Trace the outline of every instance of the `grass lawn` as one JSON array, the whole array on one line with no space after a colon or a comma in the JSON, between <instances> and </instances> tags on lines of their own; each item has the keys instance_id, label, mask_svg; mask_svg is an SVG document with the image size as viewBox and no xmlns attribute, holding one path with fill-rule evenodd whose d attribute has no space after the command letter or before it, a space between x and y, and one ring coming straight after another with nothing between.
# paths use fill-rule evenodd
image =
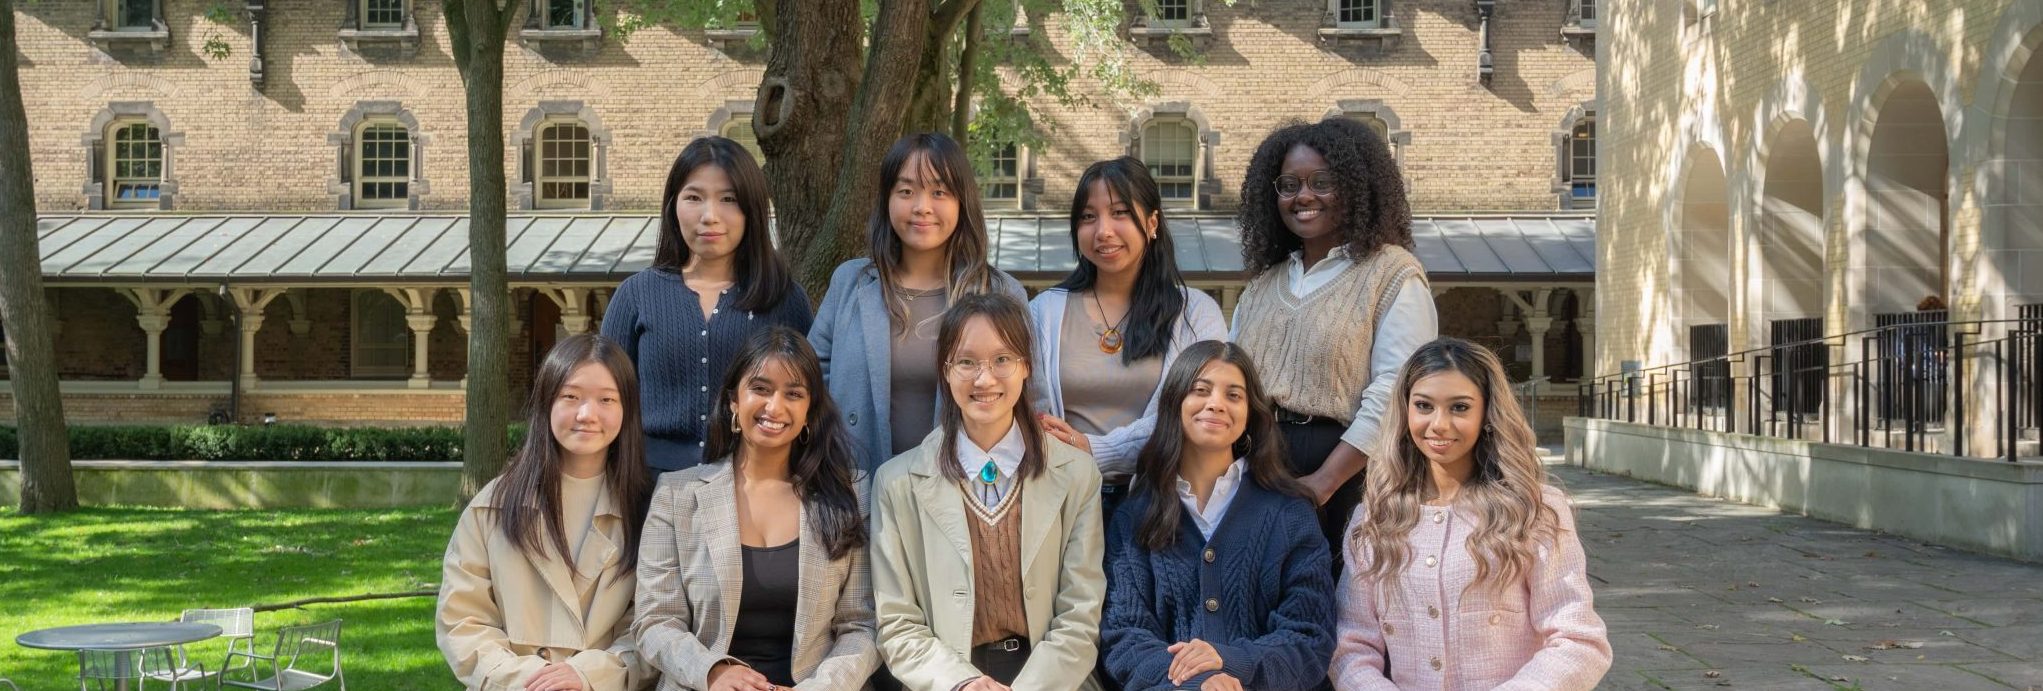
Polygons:
<instances>
[{"instance_id":1,"label":"grass lawn","mask_svg":"<svg viewBox=\"0 0 2043 691\"><path fill-rule=\"evenodd\" d=\"M90 509L53 517L31 517L0 511L0 674L29 691L77 688L75 653L19 648L13 639L25 631L72 624L174 620L185 608L234 607L318 597L406 591L438 584L442 555L457 515L452 509L225 511L130 508ZM352 688L374 691L459 689L434 644L431 596L315 606L256 614L256 652L269 654L277 627L341 618L343 665ZM225 652L220 642L194 645L193 656L215 669Z\"/></svg>"}]
</instances>

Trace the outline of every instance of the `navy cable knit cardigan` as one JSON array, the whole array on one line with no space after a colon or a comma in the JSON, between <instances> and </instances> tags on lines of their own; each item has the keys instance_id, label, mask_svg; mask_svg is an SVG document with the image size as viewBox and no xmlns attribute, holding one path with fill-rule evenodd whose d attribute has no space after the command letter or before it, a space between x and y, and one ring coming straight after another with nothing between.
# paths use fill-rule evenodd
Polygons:
<instances>
[{"instance_id":1,"label":"navy cable knit cardigan","mask_svg":"<svg viewBox=\"0 0 2043 691\"><path fill-rule=\"evenodd\" d=\"M1127 691L1172 689L1167 673L1174 656L1165 649L1172 644L1197 638L1211 644L1223 661L1223 670L1247 688L1262 691L1310 690L1324 687L1335 642L1336 607L1329 549L1319 527L1316 511L1307 499L1272 492L1251 480L1242 483L1210 542L1202 536L1189 514L1181 514L1176 544L1155 553L1135 542L1141 518L1154 497L1139 491L1115 513L1107 536L1108 595L1102 627L1105 668ZM1198 675L1179 688L1197 688L1211 673ZM1174 494L1161 500L1180 501Z\"/></svg>"}]
</instances>

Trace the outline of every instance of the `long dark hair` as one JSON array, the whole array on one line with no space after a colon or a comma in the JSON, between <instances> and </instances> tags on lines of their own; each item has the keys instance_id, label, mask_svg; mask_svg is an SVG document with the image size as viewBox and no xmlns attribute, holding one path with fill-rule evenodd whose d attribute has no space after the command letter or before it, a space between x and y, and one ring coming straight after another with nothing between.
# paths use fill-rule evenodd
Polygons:
<instances>
[{"instance_id":1,"label":"long dark hair","mask_svg":"<svg viewBox=\"0 0 2043 691\"><path fill-rule=\"evenodd\" d=\"M739 294L735 306L748 312L769 311L794 291L790 270L771 242L769 190L765 176L749 152L732 140L718 136L704 136L691 141L675 159L667 176L662 197L659 231L653 267L680 273L692 257L675 216L674 204L689 175L702 166L716 166L729 177L739 206L745 217L741 236L735 254L735 287Z\"/></svg>"},{"instance_id":2,"label":"long dark hair","mask_svg":"<svg viewBox=\"0 0 2043 691\"><path fill-rule=\"evenodd\" d=\"M1308 499L1314 495L1291 474L1285 461L1286 447L1274 414L1275 408L1262 387L1259 376L1247 352L1233 343L1207 339L1193 344L1180 352L1164 380L1160 394L1154 431L1138 456L1138 472L1142 489L1148 492L1150 501L1138 527L1137 543L1152 551L1168 549L1175 544L1183 510L1176 498L1176 485L1186 448L1182 408L1205 367L1214 362L1224 362L1240 368L1247 391L1249 416L1242 437L1235 442L1234 453L1245 460L1248 474L1257 484L1270 491Z\"/></svg>"},{"instance_id":3,"label":"long dark hair","mask_svg":"<svg viewBox=\"0 0 2043 691\"><path fill-rule=\"evenodd\" d=\"M572 372L585 364L599 364L607 369L616 382L623 420L607 452L605 484L613 502L620 508L626 522L622 569L635 568L641 529L648 505L650 481L644 459L639 383L632 361L621 347L597 334L576 334L560 341L550 350L534 376L528 407L525 438L495 487L499 527L527 558L546 558L549 540L556 555L571 555L561 515L562 452L552 433L551 409Z\"/></svg>"},{"instance_id":4,"label":"long dark hair","mask_svg":"<svg viewBox=\"0 0 2043 691\"><path fill-rule=\"evenodd\" d=\"M1158 219L1155 237L1149 240L1140 264L1127 315L1127 346L1121 354L1123 364L1132 364L1144 358L1161 357L1167 354L1175 323L1185 310L1184 282L1175 260L1174 245L1163 213L1159 189L1144 163L1130 156L1091 164L1081 176L1071 205L1070 234L1078 266L1056 287L1075 294L1093 287L1098 279L1098 269L1077 246L1081 215L1088 205L1093 182L1104 182L1113 198L1129 205L1141 227L1152 213Z\"/></svg>"},{"instance_id":5,"label":"long dark hair","mask_svg":"<svg viewBox=\"0 0 2043 691\"><path fill-rule=\"evenodd\" d=\"M1237 220L1242 236L1242 251L1246 273L1252 278L1285 261L1290 253L1302 248L1302 241L1283 224L1273 183L1281 174L1284 158L1297 145L1303 144L1323 155L1335 180L1336 193L1345 204L1345 217L1338 220L1338 230L1351 258L1359 262L1385 244L1412 249L1411 214L1401 174L1385 140L1367 125L1348 118L1331 118L1310 124L1294 120L1269 134L1255 150L1244 177Z\"/></svg>"},{"instance_id":6,"label":"long dark hair","mask_svg":"<svg viewBox=\"0 0 2043 691\"><path fill-rule=\"evenodd\" d=\"M902 333L909 329L907 300L895 289L903 258L903 246L892 225L889 207L891 192L906 165L918 154L922 154L926 183L931 176L951 192L960 204L956 228L946 243L949 271L946 280L950 298L992 291L994 270L987 262L989 240L978 187L966 152L953 139L943 133L925 132L906 135L892 144L880 167L879 187L869 221L869 257L879 276L882 293L894 332Z\"/></svg>"},{"instance_id":7,"label":"long dark hair","mask_svg":"<svg viewBox=\"0 0 2043 691\"><path fill-rule=\"evenodd\" d=\"M938 466L945 477L960 482L969 480L959 464L955 440L964 422L960 405L952 396L946 363L953 358L966 325L976 316L987 319L1009 350L1033 368L1032 345L1029 316L1025 307L1010 296L996 293L981 293L959 297L943 314L938 341L939 362L935 363L940 381L939 412L941 439ZM1034 416L1028 388L1025 384L1015 393L1014 422L1020 429L1025 452L1017 470L1017 478L1033 478L1039 476L1046 466L1043 433L1039 422Z\"/></svg>"},{"instance_id":8,"label":"long dark hair","mask_svg":"<svg viewBox=\"0 0 2043 691\"><path fill-rule=\"evenodd\" d=\"M808 391L809 403L806 425L790 452L790 481L807 510L831 560L867 546L867 531L853 484L851 465L857 456L848 433L824 382L819 358L802 335L783 326L774 326L754 332L745 342L726 373L713 408L705 458L731 460L735 467L743 438L731 429L735 421L734 401L745 382L769 361L779 362L796 375Z\"/></svg>"}]
</instances>

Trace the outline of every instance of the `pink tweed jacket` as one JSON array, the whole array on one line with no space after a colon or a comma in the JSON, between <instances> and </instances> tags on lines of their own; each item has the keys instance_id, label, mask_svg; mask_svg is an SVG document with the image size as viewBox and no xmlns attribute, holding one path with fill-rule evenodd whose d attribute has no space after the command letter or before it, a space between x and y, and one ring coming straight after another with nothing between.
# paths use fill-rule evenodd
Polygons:
<instances>
[{"instance_id":1,"label":"pink tweed jacket","mask_svg":"<svg viewBox=\"0 0 2043 691\"><path fill-rule=\"evenodd\" d=\"M1475 515L1457 507L1425 507L1411 534L1412 561L1400 577L1402 597L1393 597L1377 586L1354 577L1372 562L1371 550L1351 540L1343 550L1347 565L1336 594L1340 609L1337 645L1329 673L1338 690L1538 690L1593 689L1613 661L1605 625L1594 611L1584 555L1565 496L1558 488L1546 487L1543 500L1561 517L1556 544L1541 546L1524 582L1504 588L1501 593L1466 588L1475 578L1476 564L1465 544L1474 527ZM1349 524L1351 530L1367 517L1359 506Z\"/></svg>"}]
</instances>

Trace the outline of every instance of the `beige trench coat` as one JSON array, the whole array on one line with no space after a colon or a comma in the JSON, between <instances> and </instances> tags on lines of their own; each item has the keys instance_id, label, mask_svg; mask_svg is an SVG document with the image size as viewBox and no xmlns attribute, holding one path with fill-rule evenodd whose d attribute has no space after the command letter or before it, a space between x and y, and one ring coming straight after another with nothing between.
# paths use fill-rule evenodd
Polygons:
<instances>
[{"instance_id":1,"label":"beige trench coat","mask_svg":"<svg viewBox=\"0 0 2043 691\"><path fill-rule=\"evenodd\" d=\"M557 559L530 560L499 528L494 479L480 491L462 514L446 552L436 616L436 641L457 678L471 691L520 690L532 675L551 662L566 662L579 672L592 691L618 691L643 688L648 680L631 634L635 574L621 570L626 542L626 519L607 493L597 500L593 529L574 569L599 579L596 595L585 621L567 565Z\"/></svg>"},{"instance_id":2,"label":"beige trench coat","mask_svg":"<svg viewBox=\"0 0 2043 691\"><path fill-rule=\"evenodd\" d=\"M940 427L918 446L886 463L877 473L874 488L872 568L882 661L910 691L949 691L959 682L981 675L969 662L975 601L971 545L963 492L937 469ZM1065 691L1097 688L1092 680L1105 587L1102 528L1099 501L1100 475L1091 457L1045 435L1046 472L1024 481L1021 512L1023 593L1032 651L1011 688L1030 691Z\"/></svg>"}]
</instances>

